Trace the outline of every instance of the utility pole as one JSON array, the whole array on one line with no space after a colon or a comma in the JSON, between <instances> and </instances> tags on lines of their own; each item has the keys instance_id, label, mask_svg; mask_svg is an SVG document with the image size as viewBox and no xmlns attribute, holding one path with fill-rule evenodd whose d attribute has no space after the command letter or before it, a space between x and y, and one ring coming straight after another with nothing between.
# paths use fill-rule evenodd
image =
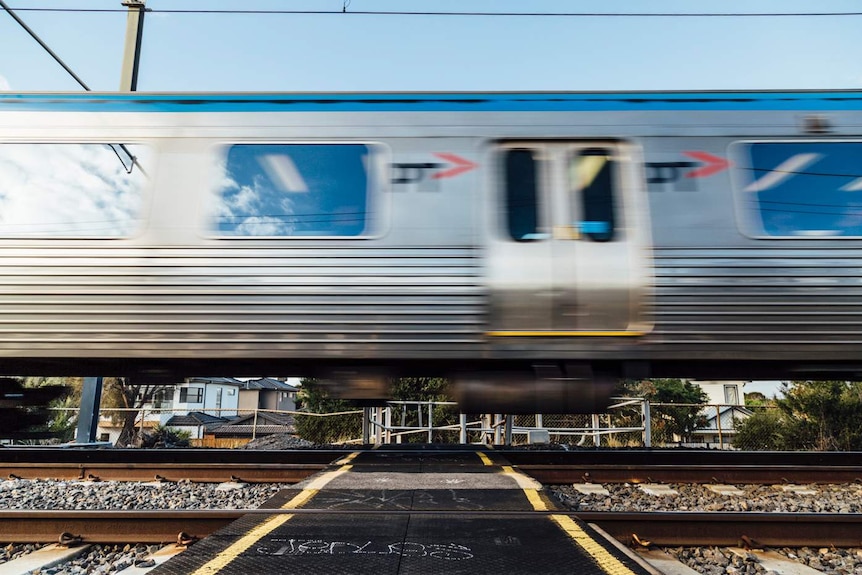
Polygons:
<instances>
[{"instance_id":1,"label":"utility pole","mask_svg":"<svg viewBox=\"0 0 862 575\"><path fill-rule=\"evenodd\" d=\"M128 7L127 24L122 71L119 91L137 91L137 84L145 11L145 0L123 0L122 5Z\"/></svg>"},{"instance_id":2,"label":"utility pole","mask_svg":"<svg viewBox=\"0 0 862 575\"><path fill-rule=\"evenodd\" d=\"M120 85L119 91L136 91L145 10L145 0L123 0L122 5L128 7L127 25ZM103 377L86 377L83 383L82 396L76 438L76 442L82 444L95 442L99 418L103 381ZM90 90L80 80L79 82L85 89ZM119 145L128 153L123 144Z\"/></svg>"}]
</instances>

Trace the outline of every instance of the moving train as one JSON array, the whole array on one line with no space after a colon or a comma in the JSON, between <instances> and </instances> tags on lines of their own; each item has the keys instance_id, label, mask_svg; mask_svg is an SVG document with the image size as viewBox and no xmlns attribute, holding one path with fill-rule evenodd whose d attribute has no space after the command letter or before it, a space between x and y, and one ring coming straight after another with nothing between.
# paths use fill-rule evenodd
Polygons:
<instances>
[{"instance_id":1,"label":"moving train","mask_svg":"<svg viewBox=\"0 0 862 575\"><path fill-rule=\"evenodd\" d=\"M151 93L0 93L0 374L119 375L159 381L189 375L303 374L319 376L358 397L379 395L381 382L394 375L450 375L467 402L492 398L505 405L591 411L619 377L782 378L859 378L862 369L862 91L797 92L173 94Z\"/></svg>"}]
</instances>

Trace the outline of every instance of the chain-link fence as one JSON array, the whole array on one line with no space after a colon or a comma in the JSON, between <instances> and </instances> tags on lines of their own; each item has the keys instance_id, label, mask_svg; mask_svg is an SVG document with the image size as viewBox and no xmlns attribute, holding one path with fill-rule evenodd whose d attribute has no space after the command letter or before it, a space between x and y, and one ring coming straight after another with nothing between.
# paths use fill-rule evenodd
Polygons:
<instances>
[{"instance_id":1,"label":"chain-link fence","mask_svg":"<svg viewBox=\"0 0 862 575\"><path fill-rule=\"evenodd\" d=\"M237 447L266 436L285 435L316 445L376 443L476 443L500 445L557 444L573 447L631 448L640 447L677 447L750 450L779 449L784 428L779 410L768 407L652 403L639 398L620 398L603 414L462 414L454 402L396 401L377 407L330 413L254 409L208 410L197 412L166 409L102 409L96 441L113 444L148 447L152 446ZM76 426L77 409L57 409L58 418Z\"/></svg>"}]
</instances>

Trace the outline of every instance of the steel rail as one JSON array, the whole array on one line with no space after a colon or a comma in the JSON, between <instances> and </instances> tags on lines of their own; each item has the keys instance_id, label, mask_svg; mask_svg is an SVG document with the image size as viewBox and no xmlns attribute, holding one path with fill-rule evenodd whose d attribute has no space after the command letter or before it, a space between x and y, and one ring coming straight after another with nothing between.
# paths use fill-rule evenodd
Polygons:
<instances>
[{"instance_id":1,"label":"steel rail","mask_svg":"<svg viewBox=\"0 0 862 575\"><path fill-rule=\"evenodd\" d=\"M326 468L326 464L266 464L236 463L232 464L218 463L207 464L203 463L95 463L91 464L57 463L26 463L4 464L0 463L0 477L28 479L83 480L125 481L166 481L175 482L186 481L206 483L218 483L230 481L239 481L249 483L296 483Z\"/></svg>"},{"instance_id":2,"label":"steel rail","mask_svg":"<svg viewBox=\"0 0 862 575\"><path fill-rule=\"evenodd\" d=\"M862 453L811 452L797 453L755 452L725 452L702 450L640 450L524 451L502 449L491 451L544 484L567 484L583 482L610 483L642 483L646 482L760 484L799 483L841 483L862 482ZM90 478L121 481L150 481L154 480L208 482L226 481L295 483L323 469L334 461L349 454L351 450L309 450L273 451L188 449L184 450L147 450L19 449L0 449L0 478L83 480ZM463 455L463 450L437 450L428 452L391 449L387 454L407 457L402 461L419 463L440 458L448 453Z\"/></svg>"},{"instance_id":3,"label":"steel rail","mask_svg":"<svg viewBox=\"0 0 862 575\"><path fill-rule=\"evenodd\" d=\"M862 467L852 466L766 466L672 465L541 465L519 465L518 469L544 484L599 483L679 483L776 484L788 483L807 484L817 483L832 484L862 482Z\"/></svg>"},{"instance_id":4,"label":"steel rail","mask_svg":"<svg viewBox=\"0 0 862 575\"><path fill-rule=\"evenodd\" d=\"M617 540L629 545L634 539L661 546L732 546L743 545L792 547L811 546L858 547L862 541L862 514L821 514L714 512L577 512L555 511L482 511L366 510L361 511L308 509L240 509L236 510L106 511L0 511L0 541L44 543L57 541L63 533L79 536L84 543L164 543L176 541L180 532L196 538L204 538L240 518L252 515L264 517L280 514L340 516L411 516L520 518L553 515L569 515L598 526Z\"/></svg>"}]
</instances>

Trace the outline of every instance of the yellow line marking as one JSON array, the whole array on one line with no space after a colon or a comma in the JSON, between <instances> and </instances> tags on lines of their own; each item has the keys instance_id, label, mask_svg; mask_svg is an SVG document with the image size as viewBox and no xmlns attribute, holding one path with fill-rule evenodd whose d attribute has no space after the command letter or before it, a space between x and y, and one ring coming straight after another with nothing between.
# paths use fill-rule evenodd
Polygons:
<instances>
[{"instance_id":1,"label":"yellow line marking","mask_svg":"<svg viewBox=\"0 0 862 575\"><path fill-rule=\"evenodd\" d=\"M344 465L350 462L357 457L361 453L357 451L358 452L353 452L335 462L334 465Z\"/></svg>"},{"instance_id":2,"label":"yellow line marking","mask_svg":"<svg viewBox=\"0 0 862 575\"><path fill-rule=\"evenodd\" d=\"M343 474L352 469L352 465L344 465L338 469L330 472L325 473L313 480L306 486L304 490L319 490L338 476Z\"/></svg>"},{"instance_id":3,"label":"yellow line marking","mask_svg":"<svg viewBox=\"0 0 862 575\"><path fill-rule=\"evenodd\" d=\"M540 495L540 491L535 489L523 489L524 493L526 494L527 498L532 505L535 511L550 511L546 502Z\"/></svg>"},{"instance_id":4,"label":"yellow line marking","mask_svg":"<svg viewBox=\"0 0 862 575\"><path fill-rule=\"evenodd\" d=\"M555 521L571 538L591 556L608 575L634 575L632 570L627 567L607 550L589 535L570 517L563 515L552 515L551 519Z\"/></svg>"},{"instance_id":5,"label":"yellow line marking","mask_svg":"<svg viewBox=\"0 0 862 575\"><path fill-rule=\"evenodd\" d=\"M268 517L245 535L225 549L214 558L192 573L194 575L214 575L224 568L263 537L269 534L292 518L294 514L283 514ZM345 465L337 470L325 473L310 482L305 489L283 505L281 509L296 509L305 504L317 494L321 488L338 476L345 473L351 469L352 465Z\"/></svg>"},{"instance_id":6,"label":"yellow line marking","mask_svg":"<svg viewBox=\"0 0 862 575\"><path fill-rule=\"evenodd\" d=\"M642 336L647 332L639 331L488 331L485 335L493 337L566 337L575 336L598 337L619 337Z\"/></svg>"},{"instance_id":7,"label":"yellow line marking","mask_svg":"<svg viewBox=\"0 0 862 575\"><path fill-rule=\"evenodd\" d=\"M502 466L503 472L514 479L520 488L524 490L540 490L542 487L541 483L526 475L516 470L511 466Z\"/></svg>"},{"instance_id":8,"label":"yellow line marking","mask_svg":"<svg viewBox=\"0 0 862 575\"><path fill-rule=\"evenodd\" d=\"M260 539L286 522L293 517L292 513L270 517L230 546L224 551L220 553L213 559L195 571L193 575L213 575L217 573L231 562L238 556L252 546Z\"/></svg>"},{"instance_id":9,"label":"yellow line marking","mask_svg":"<svg viewBox=\"0 0 862 575\"><path fill-rule=\"evenodd\" d=\"M495 464L494 463L485 453L481 452L476 452L479 457L482 461L485 466L492 466Z\"/></svg>"},{"instance_id":10,"label":"yellow line marking","mask_svg":"<svg viewBox=\"0 0 862 575\"><path fill-rule=\"evenodd\" d=\"M590 555L607 575L634 575L633 571L627 567L581 528L576 521L565 515L550 515L551 519L559 525L567 535L571 537L575 543ZM528 500L536 511L549 511L553 510L548 504L547 500L541 495L541 484L510 466L503 466L504 472L515 479L524 492Z\"/></svg>"}]
</instances>

